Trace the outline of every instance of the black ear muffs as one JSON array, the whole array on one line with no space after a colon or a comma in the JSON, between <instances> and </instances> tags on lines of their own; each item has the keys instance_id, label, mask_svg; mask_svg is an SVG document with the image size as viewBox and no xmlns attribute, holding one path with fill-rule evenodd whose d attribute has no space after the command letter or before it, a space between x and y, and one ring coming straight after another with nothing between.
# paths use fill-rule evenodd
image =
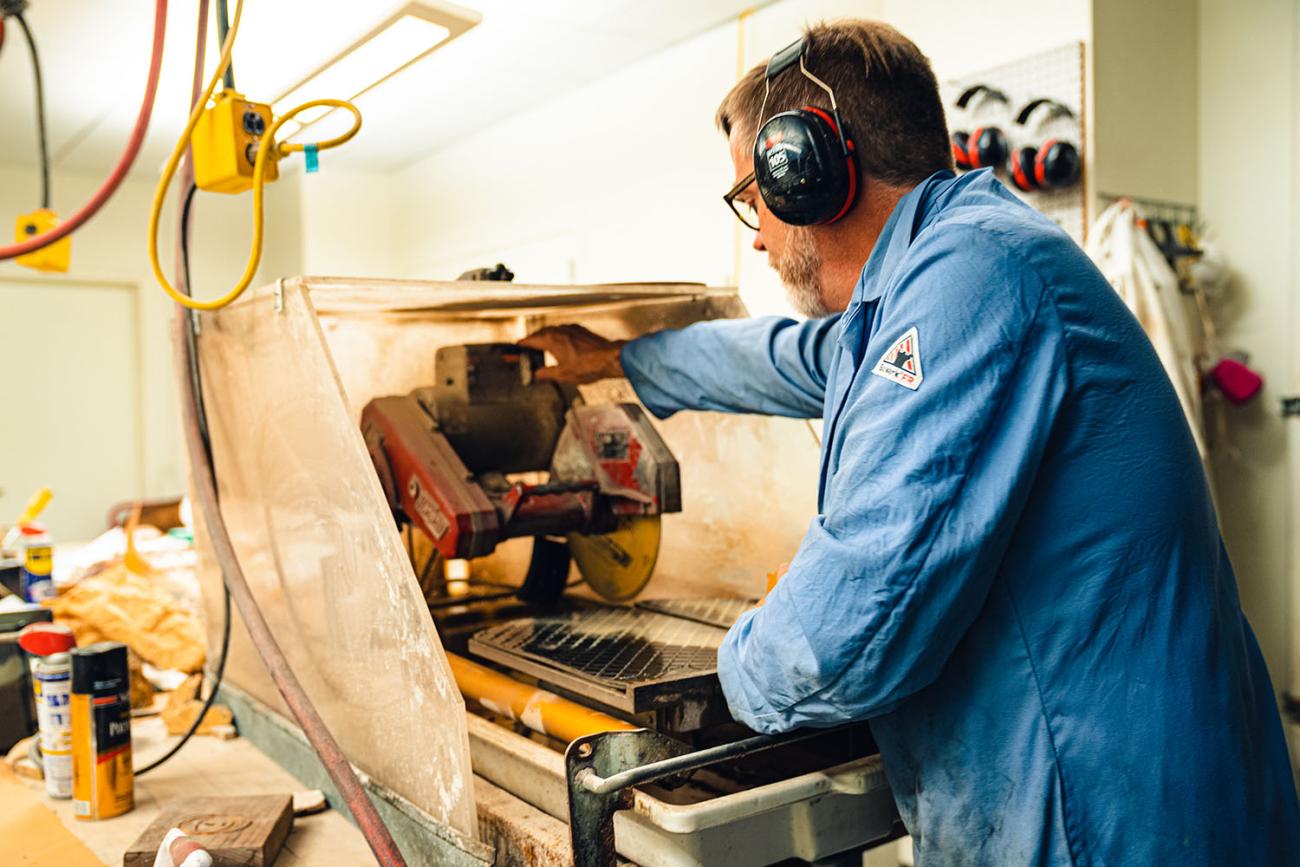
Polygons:
<instances>
[{"instance_id":1,"label":"black ear muffs","mask_svg":"<svg viewBox=\"0 0 1300 867\"><path fill-rule=\"evenodd\" d=\"M1039 188L1035 175L1036 168L1035 164L1039 149L1032 147L1023 147L1013 150L1009 163L1009 170L1011 179L1015 187L1024 192L1031 192Z\"/></svg>"},{"instance_id":2,"label":"black ear muffs","mask_svg":"<svg viewBox=\"0 0 1300 867\"><path fill-rule=\"evenodd\" d=\"M757 186L766 206L776 218L788 224L802 226L833 223L847 213L856 198L858 173L852 141L831 113L813 106L805 106L799 109L776 114L765 123L755 141L754 166Z\"/></svg>"},{"instance_id":3,"label":"black ear muffs","mask_svg":"<svg viewBox=\"0 0 1300 867\"><path fill-rule=\"evenodd\" d=\"M1038 147L1025 146L1016 149L1009 164L1012 180L1016 187L1025 192L1066 188L1078 182L1082 172L1082 159L1077 147L1071 142L1058 138L1050 138ZM1029 102L1021 109L1016 118L1016 124L1023 127L1028 125L1031 117L1041 108L1047 110L1049 119L1055 117L1076 118L1075 112L1068 106L1051 98L1038 98Z\"/></svg>"},{"instance_id":4,"label":"black ear muffs","mask_svg":"<svg viewBox=\"0 0 1300 867\"><path fill-rule=\"evenodd\" d=\"M967 160L971 169L990 167L999 168L1005 165L1009 156L1009 146L1005 134L997 126L977 127L970 134L967 145Z\"/></svg>"},{"instance_id":5,"label":"black ear muffs","mask_svg":"<svg viewBox=\"0 0 1300 867\"><path fill-rule=\"evenodd\" d=\"M1056 189L1070 186L1079 180L1081 173L1081 159L1077 149L1072 143L1058 139L1050 139L1038 149L1034 163L1034 178L1040 188Z\"/></svg>"},{"instance_id":6,"label":"black ear muffs","mask_svg":"<svg viewBox=\"0 0 1300 867\"><path fill-rule=\"evenodd\" d=\"M847 214L855 202L858 188L858 168L853 141L839 114L833 90L804 67L805 40L800 39L771 56L765 73L769 89L773 79L796 65L801 73L826 93L832 106L829 110L810 105L776 114L762 123L754 142L754 170L756 185L767 208L778 219L786 224L802 226L834 223ZM766 108L767 91L761 111Z\"/></svg>"},{"instance_id":7,"label":"black ear muffs","mask_svg":"<svg viewBox=\"0 0 1300 867\"><path fill-rule=\"evenodd\" d=\"M964 130L952 131L950 138L954 162L958 169L965 170L987 167L1000 168L1006 164L1009 149L1006 137L997 126L981 126L968 133ZM983 95L986 99L1008 105L1009 100L1004 92L985 84L975 84L963 91L956 101L956 108L965 110L977 96Z\"/></svg>"}]
</instances>

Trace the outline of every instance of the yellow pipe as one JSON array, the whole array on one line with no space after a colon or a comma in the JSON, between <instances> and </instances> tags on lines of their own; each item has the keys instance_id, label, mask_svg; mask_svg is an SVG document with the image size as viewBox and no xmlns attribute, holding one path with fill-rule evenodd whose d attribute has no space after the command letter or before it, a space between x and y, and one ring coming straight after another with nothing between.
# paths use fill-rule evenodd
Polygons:
<instances>
[{"instance_id":1,"label":"yellow pipe","mask_svg":"<svg viewBox=\"0 0 1300 867\"><path fill-rule=\"evenodd\" d=\"M472 699L495 713L520 722L529 728L567 742L589 735L612 730L633 730L639 727L573 702L545 690L530 686L491 669L449 652L447 656L456 683L465 697Z\"/></svg>"}]
</instances>

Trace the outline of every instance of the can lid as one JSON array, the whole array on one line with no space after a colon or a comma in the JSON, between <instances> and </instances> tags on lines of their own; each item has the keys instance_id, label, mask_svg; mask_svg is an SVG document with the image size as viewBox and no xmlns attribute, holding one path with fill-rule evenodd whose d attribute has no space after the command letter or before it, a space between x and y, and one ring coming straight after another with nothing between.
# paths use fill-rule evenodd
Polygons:
<instances>
[{"instance_id":1,"label":"can lid","mask_svg":"<svg viewBox=\"0 0 1300 867\"><path fill-rule=\"evenodd\" d=\"M37 663L39 667L61 668L66 669L70 665L71 657L70 653L66 652L60 652L47 655L41 658Z\"/></svg>"},{"instance_id":2,"label":"can lid","mask_svg":"<svg viewBox=\"0 0 1300 867\"><path fill-rule=\"evenodd\" d=\"M106 641L71 650L72 672L72 682L71 687L74 692L86 693L120 685L124 687L128 677L128 662L126 645L120 642Z\"/></svg>"},{"instance_id":3,"label":"can lid","mask_svg":"<svg viewBox=\"0 0 1300 867\"><path fill-rule=\"evenodd\" d=\"M21 648L29 654L37 656L46 656L56 653L69 651L77 645L73 631L65 625L45 622L29 624L20 631L18 641Z\"/></svg>"}]
</instances>

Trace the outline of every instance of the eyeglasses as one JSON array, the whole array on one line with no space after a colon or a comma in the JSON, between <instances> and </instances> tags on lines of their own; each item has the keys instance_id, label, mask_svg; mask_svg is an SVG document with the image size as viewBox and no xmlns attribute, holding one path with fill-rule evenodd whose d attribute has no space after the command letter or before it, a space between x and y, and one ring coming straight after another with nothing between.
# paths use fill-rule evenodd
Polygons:
<instances>
[{"instance_id":1,"label":"eyeglasses","mask_svg":"<svg viewBox=\"0 0 1300 867\"><path fill-rule=\"evenodd\" d=\"M736 198L756 180L755 172L751 171L748 175L743 178L724 195L724 200L740 221L747 227L756 231L759 229L758 213L755 207L751 202Z\"/></svg>"}]
</instances>

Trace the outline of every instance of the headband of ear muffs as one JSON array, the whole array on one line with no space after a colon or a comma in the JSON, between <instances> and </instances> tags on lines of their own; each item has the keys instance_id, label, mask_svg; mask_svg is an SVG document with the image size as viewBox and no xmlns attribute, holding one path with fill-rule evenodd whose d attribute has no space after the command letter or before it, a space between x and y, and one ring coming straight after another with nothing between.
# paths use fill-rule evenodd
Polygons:
<instances>
[{"instance_id":1,"label":"headband of ear muffs","mask_svg":"<svg viewBox=\"0 0 1300 867\"><path fill-rule=\"evenodd\" d=\"M1072 118L1076 117L1075 112L1067 105L1051 98L1035 98L1022 107L1015 120L1018 125L1025 126L1030 118L1040 107L1048 107L1050 111L1049 118L1062 116Z\"/></svg>"},{"instance_id":2,"label":"headband of ear muffs","mask_svg":"<svg viewBox=\"0 0 1300 867\"><path fill-rule=\"evenodd\" d=\"M767 82L797 63L804 74L830 93L832 108L828 110L810 105L776 114L761 125L754 144L754 168L756 184L768 210L783 223L802 226L834 223L848 213L855 201L858 185L858 170L853 142L835 106L834 95L822 82L808 74L802 63L805 42L801 39L772 56L766 71Z\"/></svg>"},{"instance_id":3,"label":"headband of ear muffs","mask_svg":"<svg viewBox=\"0 0 1300 867\"><path fill-rule=\"evenodd\" d=\"M998 168L1006 164L1010 148L1005 135L998 126L981 126L970 132L955 130L950 137L954 161L957 168L967 170L985 167ZM977 95L984 94L990 99L1005 104L1010 103L1007 95L1002 91L982 83L970 86L962 92L956 101L956 108L965 109Z\"/></svg>"}]
</instances>

